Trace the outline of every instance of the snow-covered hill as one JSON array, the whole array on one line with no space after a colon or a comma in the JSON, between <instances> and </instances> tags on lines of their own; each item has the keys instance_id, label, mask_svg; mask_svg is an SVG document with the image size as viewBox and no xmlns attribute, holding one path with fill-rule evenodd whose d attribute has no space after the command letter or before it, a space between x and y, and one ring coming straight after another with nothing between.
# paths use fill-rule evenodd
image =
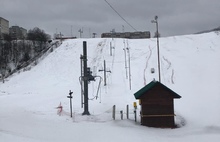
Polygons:
<instances>
[{"instance_id":1,"label":"snow-covered hill","mask_svg":"<svg viewBox=\"0 0 220 142\"><path fill-rule=\"evenodd\" d=\"M209 141L216 142L220 140L220 113L218 110L220 107L220 82L219 78L220 74L220 37L219 33L214 32L204 34L180 36L164 38L160 38L161 82L183 97L175 101L176 124L182 127L175 129L162 129L145 127L140 125L138 117L138 122L134 122L133 109L133 102L138 101L134 98L133 94L145 85L154 79L158 80L156 39L97 39L74 39L64 41L60 47L56 49L37 65L28 71L18 73L8 78L6 82L0 84L0 140L3 142L9 142L13 141L20 142L58 142L62 141L66 142L75 141L89 142L98 141L113 142L125 141L129 142L138 141L182 142L189 141L196 141L205 142ZM107 73L107 86L102 82L97 99L95 99L98 88L99 80L89 83L89 106L90 116L82 116L83 108L81 108L81 88L79 80L80 74L80 56L83 52L83 41L87 41L88 59L88 65L92 70L95 75L103 77L103 72L98 72L103 69L103 65L105 59L107 70L112 71ZM73 91L73 118L70 118L69 99L67 98L69 90ZM127 105L129 105L130 111L130 119L121 120L119 112L121 110L125 111ZM131 85L129 82L129 70L125 66L125 50L126 52L126 63L128 68L129 54L130 56ZM116 120L112 120L112 105L116 105L117 113ZM63 111L60 117L57 113L57 108L61 102ZM114 48L110 56L110 42ZM151 68L155 68L155 73L151 74Z\"/></svg>"}]
</instances>

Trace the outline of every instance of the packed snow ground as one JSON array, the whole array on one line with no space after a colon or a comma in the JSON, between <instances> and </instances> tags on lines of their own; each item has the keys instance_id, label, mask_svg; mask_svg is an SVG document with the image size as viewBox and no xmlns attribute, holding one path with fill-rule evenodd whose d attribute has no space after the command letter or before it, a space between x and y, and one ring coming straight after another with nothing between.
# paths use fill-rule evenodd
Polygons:
<instances>
[{"instance_id":1,"label":"packed snow ground","mask_svg":"<svg viewBox=\"0 0 220 142\"><path fill-rule=\"evenodd\" d=\"M145 127L140 125L140 119L138 116L138 122L134 122L133 107L133 102L138 102L132 95L137 91L154 79L158 80L157 61L157 52L156 39L137 39L133 40L123 39L79 39L67 40L30 70L14 74L4 84L0 82L0 141L3 142L67 142L77 141L86 142L98 142L96 141L115 142L123 141L130 142L138 141L165 142L182 142L191 141L208 142L206 141L217 142L220 138L220 82L219 78L220 74L220 34L213 32L204 34L179 36L164 38L160 38L161 82L183 97L175 101L175 120L179 128L175 129L165 129ZM88 61L88 65L92 70L95 75L103 77L103 72L99 72L103 67L103 61L106 61L107 70L112 71L107 73L107 85L102 81L97 100L96 98L99 81L99 78L89 84L89 108L90 116L82 116L83 108L81 108L81 89L79 80L80 74L80 56L83 51L83 41L87 41ZM119 112L121 110L126 111L126 105L129 105L130 111L130 119L127 119L121 120ZM73 118L70 118L70 111L68 95L69 90L73 91ZM128 57L130 52L131 82L131 90L129 83L129 70L125 68L125 51L126 51L127 66L129 61ZM116 105L117 114L115 120L112 119L112 105ZM57 108L61 102L63 107L63 111L61 115L57 115ZM114 47L112 51L112 57L110 54L110 41ZM151 67L157 71L153 74L151 72Z\"/></svg>"}]
</instances>

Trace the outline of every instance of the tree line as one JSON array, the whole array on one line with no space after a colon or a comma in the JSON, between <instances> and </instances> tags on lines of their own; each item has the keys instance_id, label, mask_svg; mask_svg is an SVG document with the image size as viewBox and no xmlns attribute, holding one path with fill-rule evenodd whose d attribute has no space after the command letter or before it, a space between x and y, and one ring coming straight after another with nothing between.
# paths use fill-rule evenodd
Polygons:
<instances>
[{"instance_id":1,"label":"tree line","mask_svg":"<svg viewBox=\"0 0 220 142\"><path fill-rule=\"evenodd\" d=\"M44 32L44 31L37 27L33 28L28 31L26 39L13 40L11 36L7 34L3 34L3 38L0 41L0 74L3 75L4 75L11 72L11 70L17 69L22 63L26 62L37 55L49 45L48 41L50 41L50 36Z\"/></svg>"}]
</instances>

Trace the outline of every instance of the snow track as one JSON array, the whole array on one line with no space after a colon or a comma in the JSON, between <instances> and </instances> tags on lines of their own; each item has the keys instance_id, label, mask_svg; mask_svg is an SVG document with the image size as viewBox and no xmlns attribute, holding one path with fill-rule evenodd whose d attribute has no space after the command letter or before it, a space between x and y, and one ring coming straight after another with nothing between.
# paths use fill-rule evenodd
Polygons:
<instances>
[{"instance_id":1,"label":"snow track","mask_svg":"<svg viewBox=\"0 0 220 142\"><path fill-rule=\"evenodd\" d=\"M163 81L165 82L174 84L174 83L175 75L174 77L175 73L173 68L172 70L172 66L171 61L170 61L166 58L163 56L162 61L162 67Z\"/></svg>"},{"instance_id":2,"label":"snow track","mask_svg":"<svg viewBox=\"0 0 220 142\"><path fill-rule=\"evenodd\" d=\"M106 50L103 49L106 48L107 44L107 39L105 39L103 40L97 44L97 45L94 51L94 54L90 62L90 66L95 67L96 71L95 69L95 72L103 67L103 62L105 58L104 57Z\"/></svg>"},{"instance_id":3,"label":"snow track","mask_svg":"<svg viewBox=\"0 0 220 142\"><path fill-rule=\"evenodd\" d=\"M149 47L149 54L146 58L146 62L145 67L143 72L144 86L147 84L146 79L147 72L146 74L148 67L148 63L152 55L152 50L150 46Z\"/></svg>"}]
</instances>

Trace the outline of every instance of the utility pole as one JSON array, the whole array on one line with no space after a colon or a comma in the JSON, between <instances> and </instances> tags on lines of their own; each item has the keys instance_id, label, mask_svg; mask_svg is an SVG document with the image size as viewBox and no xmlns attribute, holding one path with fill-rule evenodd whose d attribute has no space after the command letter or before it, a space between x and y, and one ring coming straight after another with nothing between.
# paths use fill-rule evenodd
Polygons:
<instances>
[{"instance_id":1,"label":"utility pole","mask_svg":"<svg viewBox=\"0 0 220 142\"><path fill-rule=\"evenodd\" d=\"M73 37L72 32L72 24L71 27L71 37Z\"/></svg>"},{"instance_id":2,"label":"utility pole","mask_svg":"<svg viewBox=\"0 0 220 142\"><path fill-rule=\"evenodd\" d=\"M110 42L110 56L112 56L112 51L113 47L112 46L112 42Z\"/></svg>"},{"instance_id":3,"label":"utility pole","mask_svg":"<svg viewBox=\"0 0 220 142\"><path fill-rule=\"evenodd\" d=\"M97 33L93 33L93 38L96 38Z\"/></svg>"},{"instance_id":4,"label":"utility pole","mask_svg":"<svg viewBox=\"0 0 220 142\"><path fill-rule=\"evenodd\" d=\"M115 29L113 29L109 32L111 32L112 39L112 41L114 36L112 35L115 33Z\"/></svg>"},{"instance_id":5,"label":"utility pole","mask_svg":"<svg viewBox=\"0 0 220 142\"><path fill-rule=\"evenodd\" d=\"M112 41L110 43L110 56L112 56L112 49L114 49L113 44L112 46L113 42L113 36L114 38L113 34L115 33L115 29L113 29L109 32L111 32Z\"/></svg>"},{"instance_id":6,"label":"utility pole","mask_svg":"<svg viewBox=\"0 0 220 142\"><path fill-rule=\"evenodd\" d=\"M150 22L155 23L156 23L156 33L157 41L157 45L158 59L158 70L159 78L159 82L161 82L160 69L160 56L159 52L160 54L159 49L159 38L158 25L158 16L155 16L155 19Z\"/></svg>"},{"instance_id":7,"label":"utility pole","mask_svg":"<svg viewBox=\"0 0 220 142\"><path fill-rule=\"evenodd\" d=\"M104 86L106 86L106 72L110 72L111 74L111 71L106 71L106 63L104 59L104 69L103 70L99 70L99 71L103 71L104 73Z\"/></svg>"},{"instance_id":8,"label":"utility pole","mask_svg":"<svg viewBox=\"0 0 220 142\"><path fill-rule=\"evenodd\" d=\"M62 36L63 36L60 31L60 40L62 45Z\"/></svg>"},{"instance_id":9,"label":"utility pole","mask_svg":"<svg viewBox=\"0 0 220 142\"><path fill-rule=\"evenodd\" d=\"M88 81L87 66L87 45L86 41L83 41L83 54L82 58L83 62L83 71L84 69L83 74L84 90L84 111L82 115L90 115L88 108Z\"/></svg>"},{"instance_id":10,"label":"utility pole","mask_svg":"<svg viewBox=\"0 0 220 142\"><path fill-rule=\"evenodd\" d=\"M80 31L78 31L80 34L80 39L82 37L83 29L84 28L78 30Z\"/></svg>"}]
</instances>

